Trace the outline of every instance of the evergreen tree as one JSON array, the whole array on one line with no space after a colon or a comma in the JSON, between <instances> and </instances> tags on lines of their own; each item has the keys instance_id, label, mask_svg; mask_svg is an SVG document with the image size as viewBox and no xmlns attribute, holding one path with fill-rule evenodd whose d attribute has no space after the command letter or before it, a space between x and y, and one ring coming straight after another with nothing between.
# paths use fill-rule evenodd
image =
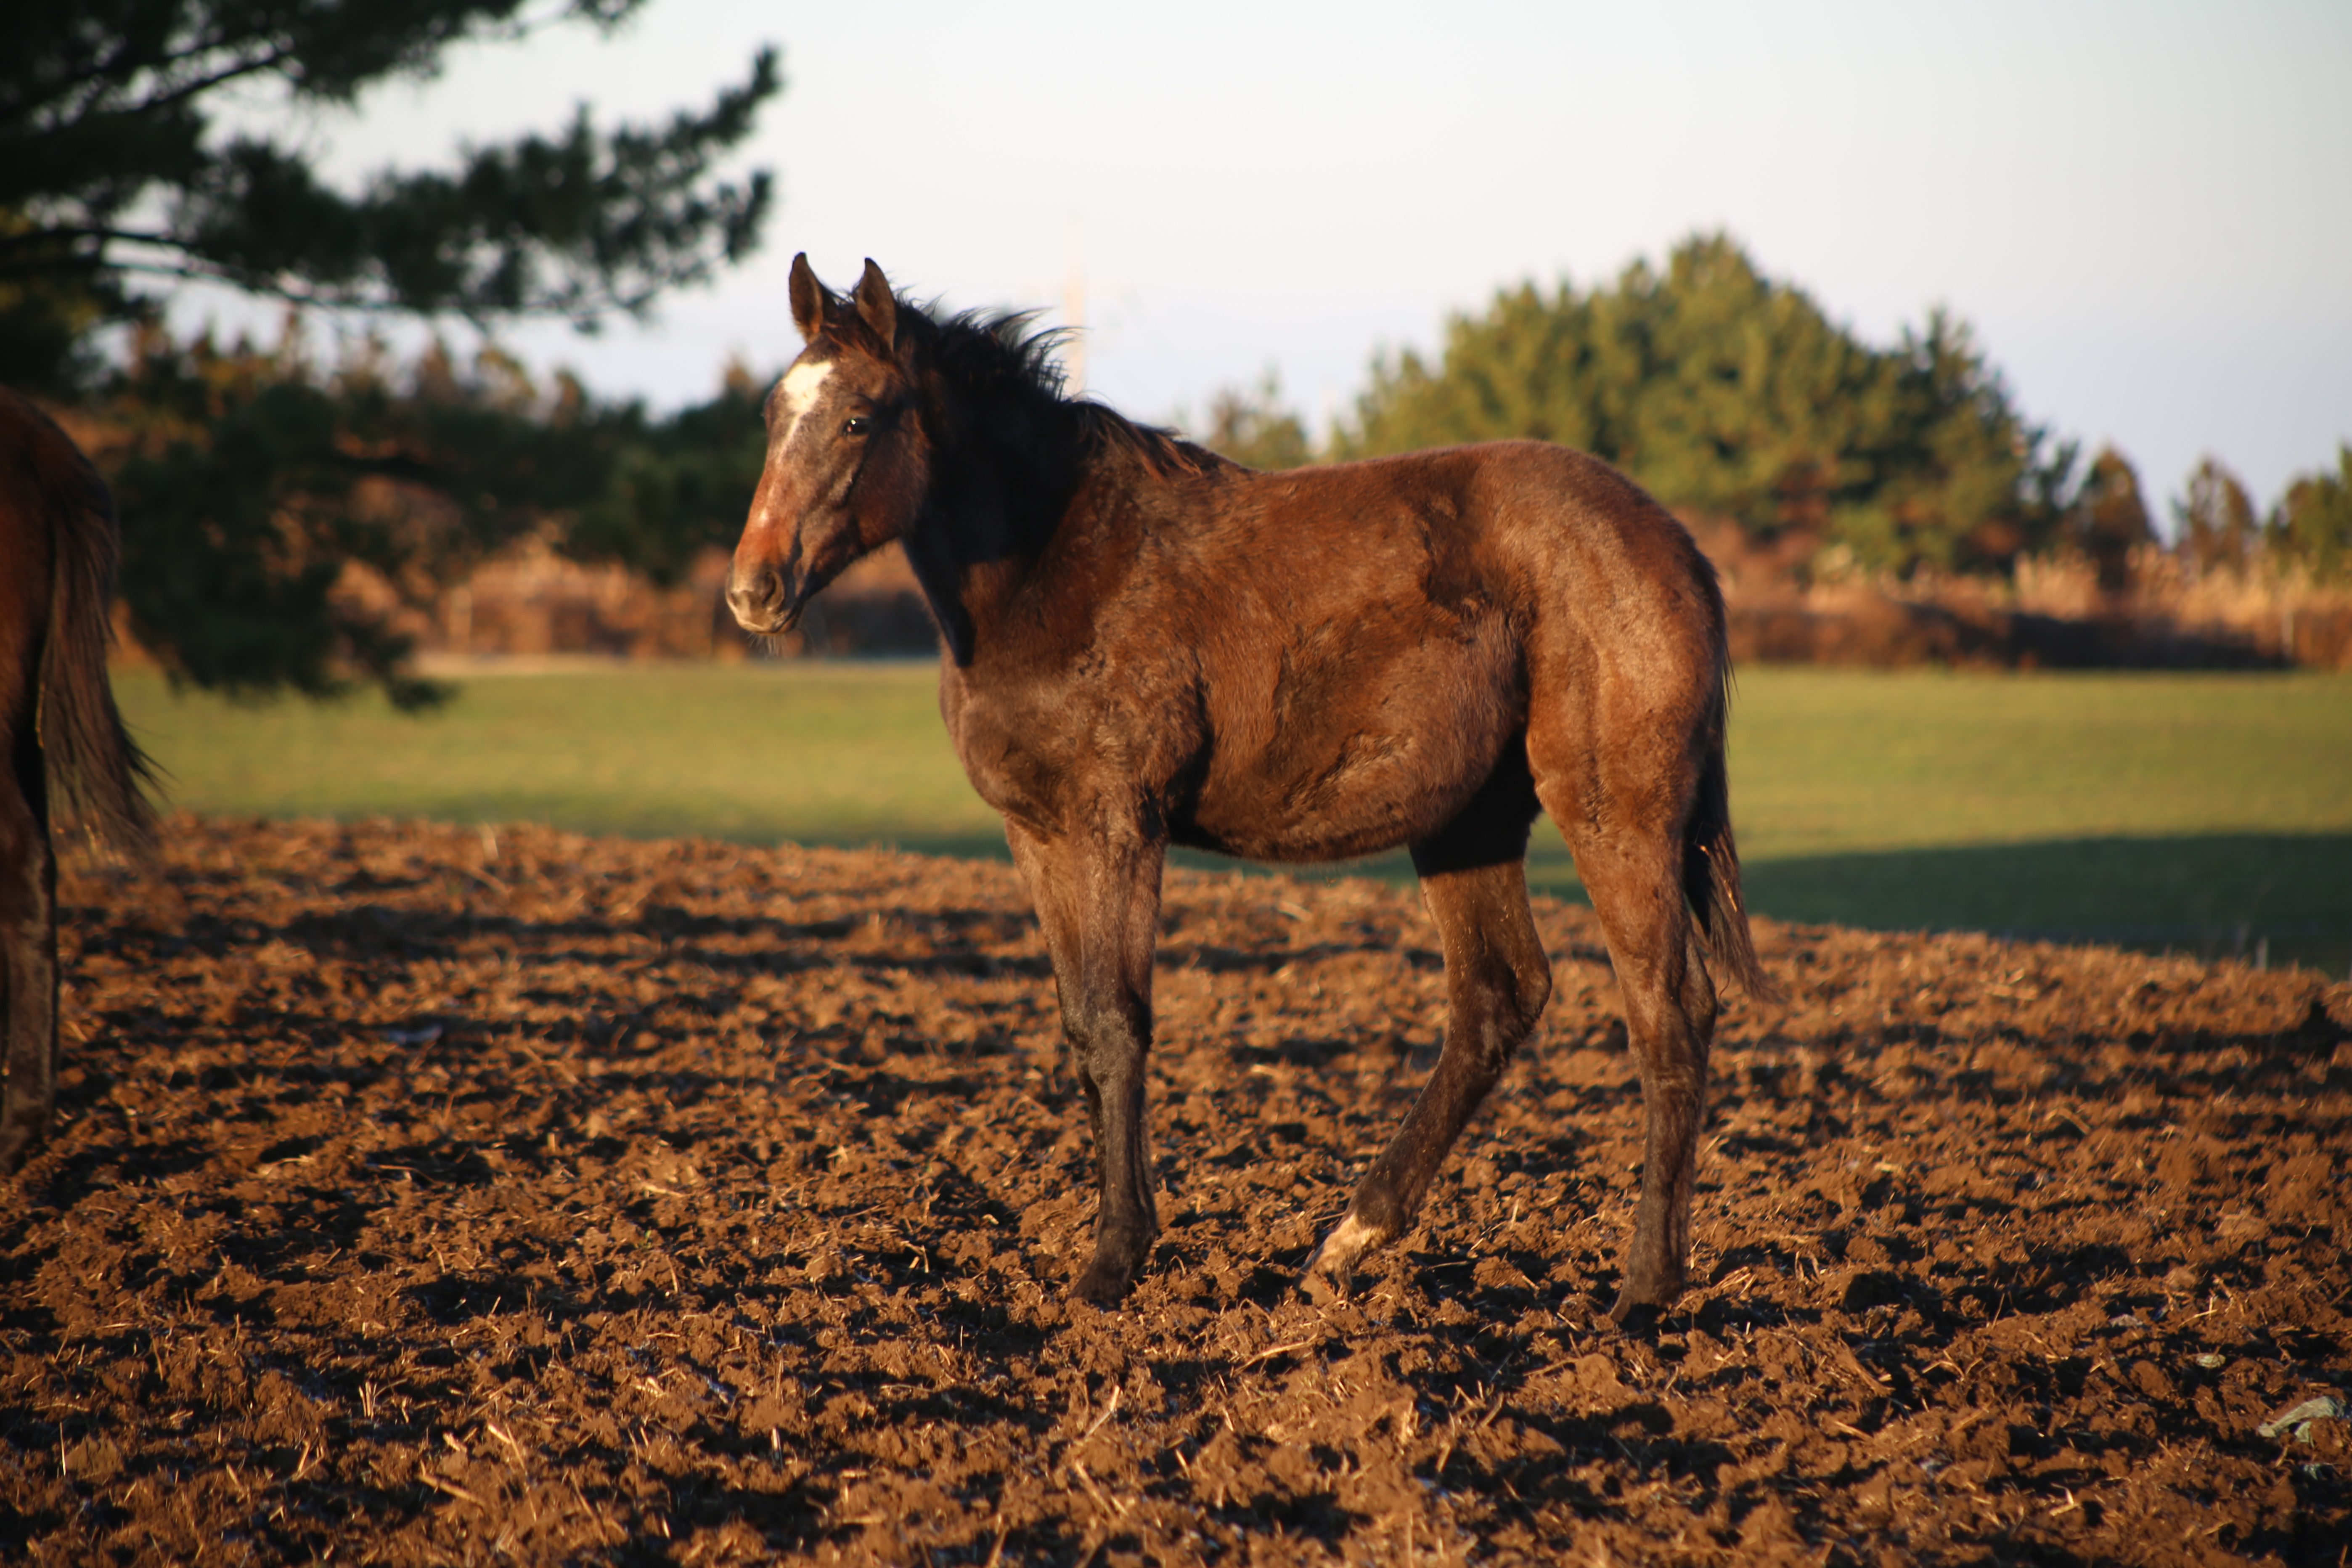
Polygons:
<instances>
[{"instance_id":1,"label":"evergreen tree","mask_svg":"<svg viewBox=\"0 0 2352 1568\"><path fill-rule=\"evenodd\" d=\"M729 367L718 395L660 421L646 421L632 408L630 438L605 447L593 497L575 508L565 533L565 549L577 558L609 561L632 568L666 585L678 582L701 550L713 545L731 547L740 534L766 459L766 432L761 406L773 375L761 380L737 363Z\"/></svg>"},{"instance_id":2,"label":"evergreen tree","mask_svg":"<svg viewBox=\"0 0 2352 1568\"><path fill-rule=\"evenodd\" d=\"M742 85L662 126L599 130L584 108L562 132L468 151L455 169L380 172L358 193L321 184L294 134L215 136L212 111L231 87L278 89L290 108L347 104L375 82L431 75L446 48L469 40L517 38L553 20L611 27L639 9L644 0L565 0L534 10L520 0L81 0L0 10L0 381L53 392L91 374L90 328L152 312L158 285L198 278L308 304L496 319L550 313L588 324L612 310L642 310L665 289L702 279L753 247L772 199L771 176L758 172L738 185L712 178L714 161L742 140L779 83L773 51L761 51Z\"/></svg>"},{"instance_id":3,"label":"evergreen tree","mask_svg":"<svg viewBox=\"0 0 2352 1568\"><path fill-rule=\"evenodd\" d=\"M2184 498L2172 505L2177 529L2175 547L2200 573L2242 569L2260 540L2261 532L2252 503L2238 477L2210 456L2203 458L2190 476Z\"/></svg>"},{"instance_id":4,"label":"evergreen tree","mask_svg":"<svg viewBox=\"0 0 2352 1568\"><path fill-rule=\"evenodd\" d=\"M489 353L462 376L434 354L405 383L366 360L321 374L291 346L273 353L168 342L153 325L172 286L201 279L310 308L463 318L478 324L550 314L589 329L614 311L644 312L665 290L704 279L753 248L772 201L768 173L724 182L713 172L781 86L773 51L760 51L741 84L662 125L601 129L584 108L560 132L467 151L454 168L381 172L354 192L322 184L294 134L215 134L212 111L230 87L276 89L290 109L348 103L373 83L431 75L446 49L464 41L516 39L555 21L611 27L640 9L640 0L86 0L0 9L0 381L88 402L108 430L124 531L123 587L141 639L180 677L243 692L335 690L354 673L414 703L432 691L405 676L405 644L333 591L348 563L364 563L419 597L556 507L581 519L578 548L674 574L707 526L711 490L740 479L741 435L720 437L693 416L657 429L634 406L601 407L568 384L544 399L513 364ZM92 348L96 328L121 321L137 325L131 363L108 371Z\"/></svg>"},{"instance_id":5,"label":"evergreen tree","mask_svg":"<svg viewBox=\"0 0 2352 1568\"><path fill-rule=\"evenodd\" d=\"M1282 402L1278 374L1269 368L1255 389L1224 388L1213 396L1201 444L1246 467L1269 471L1300 467L1313 460L1312 447L1302 418Z\"/></svg>"},{"instance_id":6,"label":"evergreen tree","mask_svg":"<svg viewBox=\"0 0 2352 1568\"><path fill-rule=\"evenodd\" d=\"M2131 553L2138 546L2153 540L2154 532L2135 468L2119 451L2107 446L2094 458L2076 507L2069 519L2069 542L2089 557L2095 568L2101 591L2119 595L2131 587Z\"/></svg>"},{"instance_id":7,"label":"evergreen tree","mask_svg":"<svg viewBox=\"0 0 2352 1568\"><path fill-rule=\"evenodd\" d=\"M276 351L178 342L149 331L98 413L117 446L106 455L127 533L121 585L135 632L179 679L251 697L287 688L315 697L337 693L355 677L377 684L403 707L432 702L441 689L407 673L410 645L360 600L339 591L348 564L365 565L412 606L424 608L500 546L550 527L567 554L625 563L663 582L676 581L703 545L732 540L765 457L757 387L739 370L713 401L655 421L637 404L602 404L566 375L541 390L518 363L489 348L461 368L437 345L404 371L374 349L330 372L309 363L294 333Z\"/></svg>"},{"instance_id":8,"label":"evergreen tree","mask_svg":"<svg viewBox=\"0 0 2352 1568\"><path fill-rule=\"evenodd\" d=\"M2024 422L1963 326L1939 312L1892 350L1874 350L1829 320L1804 292L1765 278L1730 238L1710 235L1678 245L1662 272L1636 262L1610 287L1580 291L1564 281L1548 297L1530 283L1500 293L1483 316L1452 318L1437 364L1412 353L1374 364L1371 386L1337 445L1345 456L1524 436L1589 449L1622 468L1670 505L1730 518L1760 538L1796 530L1882 568L2002 566L2051 537L2067 489L2074 454Z\"/></svg>"},{"instance_id":9,"label":"evergreen tree","mask_svg":"<svg viewBox=\"0 0 2352 1568\"><path fill-rule=\"evenodd\" d=\"M2339 444L2336 472L2319 469L2294 480L2274 510L2266 532L2273 547L2323 577L2352 574L2352 445Z\"/></svg>"}]
</instances>

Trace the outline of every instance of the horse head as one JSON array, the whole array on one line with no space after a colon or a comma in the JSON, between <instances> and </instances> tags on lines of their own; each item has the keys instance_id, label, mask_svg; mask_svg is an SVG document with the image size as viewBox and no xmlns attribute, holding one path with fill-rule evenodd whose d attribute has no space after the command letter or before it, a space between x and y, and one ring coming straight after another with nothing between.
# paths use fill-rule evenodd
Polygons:
<instances>
[{"instance_id":1,"label":"horse head","mask_svg":"<svg viewBox=\"0 0 2352 1568\"><path fill-rule=\"evenodd\" d=\"M824 288L803 253L793 263L790 282L791 310L807 345L773 388L764 406L768 442L762 474L732 562L726 600L745 631L770 636L791 629L809 600L853 562L904 532L923 503L929 447L916 405L900 307L880 268L869 258L855 292L845 299Z\"/></svg>"}]
</instances>

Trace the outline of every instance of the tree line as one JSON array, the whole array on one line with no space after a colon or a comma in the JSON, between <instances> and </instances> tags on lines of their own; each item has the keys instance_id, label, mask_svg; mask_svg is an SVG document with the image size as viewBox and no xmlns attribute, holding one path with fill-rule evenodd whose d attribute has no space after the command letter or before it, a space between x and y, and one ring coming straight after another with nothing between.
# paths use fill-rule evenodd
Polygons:
<instances>
[{"instance_id":1,"label":"tree line","mask_svg":"<svg viewBox=\"0 0 2352 1568\"><path fill-rule=\"evenodd\" d=\"M376 83L431 75L457 44L519 39L549 26L618 26L645 0L88 0L0 9L0 379L69 412L117 489L125 531L121 589L137 637L180 679L242 694L329 693L366 682L413 706L437 694L411 673L408 641L337 585L358 564L420 607L529 531L570 554L676 581L700 549L733 539L762 462L758 382L738 366L709 401L661 416L558 375L543 386L493 347L462 362L440 346L403 363L365 333L332 364L310 357L298 314L465 321L488 335L502 322L551 315L586 329L709 279L757 247L773 203L768 171L724 178L721 165L783 85L773 50L756 54L738 84L657 125L602 126L583 109L563 129L467 151L448 168L382 171L352 191L318 179L299 111L349 103ZM1212 447L1265 468L1505 437L1559 440L1608 458L1675 507L1887 573L2009 571L2024 555L2079 550L2117 587L2154 531L2136 472L2112 450L2091 458L2024 416L1962 322L1939 313L1888 348L1865 344L1721 236L1699 236L1601 286L1517 287L1448 321L1439 353L1376 359L1352 414L1318 444L1272 379L1215 397L1202 433ZM2241 482L2209 461L2177 504L2179 546L2209 571L2270 554L2326 575L2352 572L2352 447L2258 516ZM163 323L172 291L196 279L287 302L290 326L276 346L173 337ZM228 89L279 94L284 131L224 131L215 111Z\"/></svg>"},{"instance_id":2,"label":"tree line","mask_svg":"<svg viewBox=\"0 0 2352 1568\"><path fill-rule=\"evenodd\" d=\"M1767 277L1729 237L1701 234L1674 247L1661 268L1638 260L1606 285L1540 289L1531 281L1499 291L1482 312L1453 315L1433 358L1412 351L1374 360L1368 386L1319 447L1273 378L1213 398L1203 430L1208 445L1254 467L1280 468L1482 440L1525 437L1561 442L1603 456L1676 510L1731 521L1761 542L1790 537L1885 574L2010 572L2021 557L2073 550L2090 559L2109 588L2126 587L2132 551L2158 538L2137 470L2112 447L2091 457L2025 416L1962 322L1938 311L1888 347L1873 347L1831 320L1803 290ZM2352 447L2333 466L2296 479L2264 519L2235 476L2209 458L2174 505L2177 546L2203 571L2243 566L2265 552L2326 577L2352 572Z\"/></svg>"},{"instance_id":3,"label":"tree line","mask_svg":"<svg viewBox=\"0 0 2352 1568\"><path fill-rule=\"evenodd\" d=\"M209 689L257 697L285 689L326 697L358 680L378 685L400 706L430 704L443 689L409 673L413 641L370 603L337 590L351 565L368 567L401 604L425 610L501 548L537 533L576 560L619 563L669 586L705 545L732 542L764 459L763 386L736 367L711 399L656 418L637 403L600 400L567 374L541 386L520 363L493 346L461 363L440 343L404 364L372 339L331 366L310 359L296 322L274 349L140 333L126 364L84 406L109 445L101 448L125 525L121 591L136 637L178 678Z\"/></svg>"}]
</instances>

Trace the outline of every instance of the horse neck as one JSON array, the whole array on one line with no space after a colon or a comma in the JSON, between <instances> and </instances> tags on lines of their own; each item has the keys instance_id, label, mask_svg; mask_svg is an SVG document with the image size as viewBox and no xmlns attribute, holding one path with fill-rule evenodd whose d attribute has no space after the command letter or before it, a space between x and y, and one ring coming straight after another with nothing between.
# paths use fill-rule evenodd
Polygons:
<instances>
[{"instance_id":1,"label":"horse neck","mask_svg":"<svg viewBox=\"0 0 2352 1568\"><path fill-rule=\"evenodd\" d=\"M932 501L905 536L906 553L947 640L946 656L960 665L969 664L979 648L994 644L1014 601L1034 588L1061 552L1054 550L1105 479L1103 453L1087 449L1075 413L1058 405L1031 412L1028 424L1007 422L994 429L977 429L945 453L932 482Z\"/></svg>"}]
</instances>

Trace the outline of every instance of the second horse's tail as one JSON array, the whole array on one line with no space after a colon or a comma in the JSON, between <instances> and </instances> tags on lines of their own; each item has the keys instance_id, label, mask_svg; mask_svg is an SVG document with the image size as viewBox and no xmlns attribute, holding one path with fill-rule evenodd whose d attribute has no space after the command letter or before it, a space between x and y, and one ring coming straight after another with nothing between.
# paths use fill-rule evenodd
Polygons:
<instances>
[{"instance_id":1,"label":"second horse's tail","mask_svg":"<svg viewBox=\"0 0 2352 1568\"><path fill-rule=\"evenodd\" d=\"M128 736L113 699L107 664L118 535L111 495L94 469L65 434L41 417L39 464L49 515L52 548L52 594L40 667L37 730L53 817L68 816L92 843L133 856L143 856L152 846L155 816L143 788L154 780L153 765Z\"/></svg>"}]
</instances>

